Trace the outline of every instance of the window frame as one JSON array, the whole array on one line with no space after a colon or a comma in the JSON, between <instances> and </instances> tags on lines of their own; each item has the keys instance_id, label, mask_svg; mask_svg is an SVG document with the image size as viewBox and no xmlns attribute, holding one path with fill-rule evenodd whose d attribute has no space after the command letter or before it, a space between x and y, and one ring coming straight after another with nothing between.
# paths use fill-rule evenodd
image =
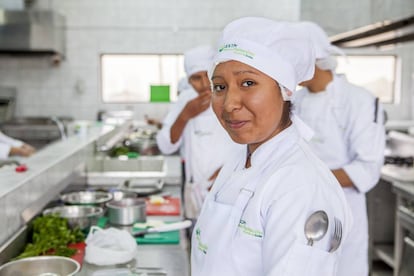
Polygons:
<instances>
[{"instance_id":1,"label":"window frame","mask_svg":"<svg viewBox=\"0 0 414 276\"><path fill-rule=\"evenodd\" d=\"M164 103L175 102L177 98L177 95L171 97L176 92L178 85L180 79L185 76L184 65L184 55L181 53L124 53L108 52L106 53L101 53L99 57L99 91L101 102L104 104L136 104L159 103ZM157 56L159 64L159 71L162 75L162 71L160 59L161 56L176 56L177 62L182 64L177 64L177 79L174 85L166 83L154 83L154 85L170 85L170 101L168 102L151 102L150 97L148 97L148 100L125 100L125 99L117 101L111 100L106 100L104 93L104 69L104 62L103 60L105 56L124 56L122 57L131 56Z\"/></svg>"},{"instance_id":2,"label":"window frame","mask_svg":"<svg viewBox=\"0 0 414 276\"><path fill-rule=\"evenodd\" d=\"M400 72L401 68L400 57L396 54L383 54L361 53L354 53L350 54L346 54L346 56L336 56L339 67L339 62L338 58L343 58L345 61L347 58L360 57L365 57L369 58L378 57L392 57L393 59L394 67L392 73L392 80L391 89L390 100L385 100L377 95L372 89L365 86L359 83L355 83L355 82L349 79L348 80L352 83L357 85L363 87L371 92L375 96L379 97L381 103L388 104L399 104L401 97L401 79L400 81L401 76ZM345 72L340 72L337 67L335 71L338 74L344 74L348 79L348 74Z\"/></svg>"}]
</instances>

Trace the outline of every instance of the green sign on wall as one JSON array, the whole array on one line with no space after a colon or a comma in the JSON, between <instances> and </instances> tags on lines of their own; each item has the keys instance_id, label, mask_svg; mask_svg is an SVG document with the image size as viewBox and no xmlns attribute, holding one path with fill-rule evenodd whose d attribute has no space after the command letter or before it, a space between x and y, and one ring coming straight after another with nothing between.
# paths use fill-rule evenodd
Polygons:
<instances>
[{"instance_id":1,"label":"green sign on wall","mask_svg":"<svg viewBox=\"0 0 414 276\"><path fill-rule=\"evenodd\" d=\"M150 102L170 102L170 86L168 85L151 85L150 88Z\"/></svg>"}]
</instances>

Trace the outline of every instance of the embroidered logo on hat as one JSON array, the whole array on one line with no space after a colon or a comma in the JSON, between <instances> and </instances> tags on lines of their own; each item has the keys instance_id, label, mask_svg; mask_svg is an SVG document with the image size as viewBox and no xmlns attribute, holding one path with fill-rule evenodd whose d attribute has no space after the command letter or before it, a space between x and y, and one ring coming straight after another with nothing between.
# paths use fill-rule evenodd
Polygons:
<instances>
[{"instance_id":1,"label":"embroidered logo on hat","mask_svg":"<svg viewBox=\"0 0 414 276\"><path fill-rule=\"evenodd\" d=\"M226 44L219 48L219 52L228 51L230 51L234 53L235 54L241 55L246 57L252 59L254 58L255 54L250 51L239 48L238 49L238 45L236 43L232 43L230 44Z\"/></svg>"}]
</instances>

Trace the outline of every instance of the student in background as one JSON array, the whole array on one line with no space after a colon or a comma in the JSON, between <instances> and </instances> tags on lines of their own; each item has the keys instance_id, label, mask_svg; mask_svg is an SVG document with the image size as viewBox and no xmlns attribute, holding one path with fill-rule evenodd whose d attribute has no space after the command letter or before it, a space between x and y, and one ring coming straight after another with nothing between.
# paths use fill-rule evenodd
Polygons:
<instances>
[{"instance_id":1,"label":"student in background","mask_svg":"<svg viewBox=\"0 0 414 276\"><path fill-rule=\"evenodd\" d=\"M365 194L376 185L380 177L380 171L383 164L385 141L385 135L383 109L377 98L364 88L354 85L347 81L346 76L335 74L336 61L332 54L341 54L340 50L331 44L325 32L317 25L311 22L301 22L297 25L302 29L303 35L309 35L316 51L316 60L315 73L312 79L300 83L304 88L296 93L294 99L295 113L316 132L310 142L311 147L320 159L326 163L342 187L352 211L354 222L349 239L345 242L339 263L338 276L367 276L369 268L368 259L368 224Z\"/></svg>"}]
</instances>

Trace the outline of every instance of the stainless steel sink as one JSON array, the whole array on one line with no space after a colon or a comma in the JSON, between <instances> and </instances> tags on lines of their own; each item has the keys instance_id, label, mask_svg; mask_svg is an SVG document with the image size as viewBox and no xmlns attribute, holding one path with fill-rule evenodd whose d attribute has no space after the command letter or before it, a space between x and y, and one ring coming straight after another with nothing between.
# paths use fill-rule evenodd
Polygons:
<instances>
[{"instance_id":1,"label":"stainless steel sink","mask_svg":"<svg viewBox=\"0 0 414 276\"><path fill-rule=\"evenodd\" d=\"M114 185L118 186L123 184L127 181L138 178L161 178L165 177L167 172L166 163L163 156L141 156L135 159L126 159L126 160L114 158L103 157L95 156L88 161L86 175L88 185L100 185L104 186L109 185Z\"/></svg>"}]
</instances>

